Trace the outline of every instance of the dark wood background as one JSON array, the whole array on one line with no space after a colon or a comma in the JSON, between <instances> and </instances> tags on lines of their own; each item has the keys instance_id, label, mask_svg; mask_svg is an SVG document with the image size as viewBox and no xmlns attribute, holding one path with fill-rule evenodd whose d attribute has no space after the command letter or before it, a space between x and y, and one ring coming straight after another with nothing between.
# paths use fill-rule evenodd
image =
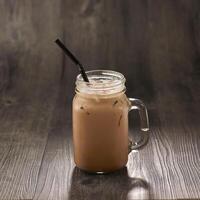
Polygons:
<instances>
[{"instance_id":1,"label":"dark wood background","mask_svg":"<svg viewBox=\"0 0 200 200\"><path fill-rule=\"evenodd\" d=\"M42 0L0 0L0 199L71 199L125 199L142 198L151 199L200 198L200 95L200 0L194 0L103 0ZM93 176L84 173L74 168L71 138L71 103L74 93L74 83L78 70L53 42L58 36L76 54L85 65L87 70L98 69L106 69L117 70L124 74L127 80L127 96L141 98L147 105L149 112L151 129L149 143L143 150L130 153L127 168L111 175ZM131 115L130 119L135 121L136 128L139 117ZM131 127L130 135L137 130Z\"/></svg>"}]
</instances>

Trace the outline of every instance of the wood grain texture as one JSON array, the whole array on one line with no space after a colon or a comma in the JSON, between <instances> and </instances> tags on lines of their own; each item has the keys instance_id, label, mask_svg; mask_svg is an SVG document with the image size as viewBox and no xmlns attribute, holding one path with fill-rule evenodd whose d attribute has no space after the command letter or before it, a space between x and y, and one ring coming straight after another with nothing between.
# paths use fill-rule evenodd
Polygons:
<instances>
[{"instance_id":1,"label":"wood grain texture","mask_svg":"<svg viewBox=\"0 0 200 200\"><path fill-rule=\"evenodd\" d=\"M81 1L45 0L41 1L35 0L24 1L2 0L0 4L0 39L0 182L0 199L67 199L71 200L92 199L113 199L117 200L132 199L200 199L200 127L199 123L200 115L199 103L200 99L200 0L155 0L124 0L91 0ZM53 42L57 37L61 38L65 43L80 59L85 65L88 70L95 69L108 69L120 71L124 74L127 80L127 96L141 98L147 105L149 111L151 128L149 142L146 147L139 151L135 151L130 154L127 167L118 172L108 175L99 176L86 174L75 167L73 160L71 121L71 103L74 92L74 83L78 70L63 54ZM138 117L135 113L130 115L130 134L132 138L138 131Z\"/></svg>"},{"instance_id":2,"label":"wood grain texture","mask_svg":"<svg viewBox=\"0 0 200 200\"><path fill-rule=\"evenodd\" d=\"M1 110L1 120L0 125L1 129L0 134L0 179L0 193L1 199L16 199L31 198L34 194L37 182L44 151L46 145L49 127L50 122L52 117L52 113L53 101L51 101L47 104L38 104L37 106L31 105L15 105L5 108Z\"/></svg>"}]
</instances>

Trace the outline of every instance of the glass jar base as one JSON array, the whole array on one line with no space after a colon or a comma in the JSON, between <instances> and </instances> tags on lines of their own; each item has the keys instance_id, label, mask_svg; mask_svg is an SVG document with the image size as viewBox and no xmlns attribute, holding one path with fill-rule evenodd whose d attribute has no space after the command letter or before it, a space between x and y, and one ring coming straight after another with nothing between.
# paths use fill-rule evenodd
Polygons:
<instances>
[{"instance_id":1,"label":"glass jar base","mask_svg":"<svg viewBox=\"0 0 200 200\"><path fill-rule=\"evenodd\" d=\"M79 166L76 166L77 168L85 173L93 175L105 175L115 173L124 169L125 168L127 167L125 165L119 168L107 171L92 171L78 167Z\"/></svg>"}]
</instances>

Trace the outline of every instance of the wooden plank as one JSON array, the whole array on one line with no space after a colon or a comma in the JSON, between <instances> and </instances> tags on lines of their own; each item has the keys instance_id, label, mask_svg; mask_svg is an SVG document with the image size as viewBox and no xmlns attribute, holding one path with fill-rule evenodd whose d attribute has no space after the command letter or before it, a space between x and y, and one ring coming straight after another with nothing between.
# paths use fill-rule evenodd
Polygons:
<instances>
[{"instance_id":1,"label":"wooden plank","mask_svg":"<svg viewBox=\"0 0 200 200\"><path fill-rule=\"evenodd\" d=\"M1 31L0 36L0 44L1 48L0 53L0 187L0 199L32 199L34 195L40 171L40 165L42 161L53 114L53 109L55 105L55 99L57 95L57 88L59 84L61 75L62 54L58 50L52 41L58 36L62 37L62 21L60 19L60 1L51 1L50 5L48 1L8 1L4 0L0 2L0 11L1 15L0 20Z\"/></svg>"},{"instance_id":2,"label":"wooden plank","mask_svg":"<svg viewBox=\"0 0 200 200\"><path fill-rule=\"evenodd\" d=\"M150 134L151 138L147 147L140 151L135 155L131 154L132 157L130 165L131 177L139 177L147 181L150 186L150 197L154 199L177 199L181 198L185 199L200 198L199 187L200 182L199 175L199 169L200 165L199 160L199 134L200 127L196 124L189 121L180 121L179 116L172 112L170 114L170 120L168 115L159 110L158 113L159 124L151 128ZM185 114L184 109L181 114ZM136 158L138 159L136 164L135 162ZM178 109L174 111L178 113ZM194 116L199 118L199 115ZM192 107L191 103L189 107ZM156 117L150 115L150 117Z\"/></svg>"},{"instance_id":3,"label":"wooden plank","mask_svg":"<svg viewBox=\"0 0 200 200\"><path fill-rule=\"evenodd\" d=\"M0 2L0 8L1 16L0 25L3 31L0 34L0 42L1 46L0 55L0 75L1 79L0 84L1 92L2 96L6 95L16 99L30 101L34 98L37 98L44 91L59 83L62 70L62 54L58 49L54 43L56 37L62 37L62 20L60 20L60 12L61 6L59 1L53 0L49 5L49 1L45 1L38 3L38 1L8 1L4 0Z\"/></svg>"},{"instance_id":4,"label":"wooden plank","mask_svg":"<svg viewBox=\"0 0 200 200\"><path fill-rule=\"evenodd\" d=\"M5 107L1 110L0 123L1 130L0 133L0 144L1 148L0 155L0 186L0 199L13 199L32 198L36 187L38 176L40 169L40 165L42 161L43 155L47 140L48 132L53 112L53 106L54 108L53 99L47 103L36 104L36 106L32 105L14 105L7 108ZM45 101L45 99L41 99L41 100Z\"/></svg>"},{"instance_id":5,"label":"wooden plank","mask_svg":"<svg viewBox=\"0 0 200 200\"><path fill-rule=\"evenodd\" d=\"M38 178L37 187L35 192L34 199L67 199L68 195L67 191L69 190L70 185L71 173L73 169L74 165L73 160L73 156L71 140L71 121L66 117L68 116L67 112L69 112L69 108L66 103L66 96L64 92L66 87L60 87L60 95L58 96L56 106L53 112L54 116L52 120L52 127L48 135L48 139L44 154L43 161L41 165L40 173Z\"/></svg>"}]
</instances>

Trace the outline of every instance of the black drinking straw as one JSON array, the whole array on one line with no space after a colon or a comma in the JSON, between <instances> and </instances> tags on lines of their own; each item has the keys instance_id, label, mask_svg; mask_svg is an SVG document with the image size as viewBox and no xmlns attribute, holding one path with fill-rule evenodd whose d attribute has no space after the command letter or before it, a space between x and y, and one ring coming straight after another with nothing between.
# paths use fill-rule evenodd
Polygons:
<instances>
[{"instance_id":1,"label":"black drinking straw","mask_svg":"<svg viewBox=\"0 0 200 200\"><path fill-rule=\"evenodd\" d=\"M68 55L75 64L79 66L79 70L85 82L89 82L89 80L86 74L83 66L78 60L65 46L59 39L56 39L55 42L66 54L67 55Z\"/></svg>"}]
</instances>

